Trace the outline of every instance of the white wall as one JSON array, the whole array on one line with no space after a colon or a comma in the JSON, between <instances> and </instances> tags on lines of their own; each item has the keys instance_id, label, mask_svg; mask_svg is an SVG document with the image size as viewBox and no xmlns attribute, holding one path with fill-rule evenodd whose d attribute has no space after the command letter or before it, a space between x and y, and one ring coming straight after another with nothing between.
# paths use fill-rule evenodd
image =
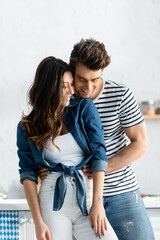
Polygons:
<instances>
[{"instance_id":1,"label":"white wall","mask_svg":"<svg viewBox=\"0 0 160 240\"><path fill-rule=\"evenodd\" d=\"M22 188L19 183L18 166L18 159L16 153L16 126L21 117L23 109L27 114L26 93L28 88L33 80L35 70L40 61L46 56L53 55L62 59L68 61L73 44L77 42L82 38L92 37L104 43L108 51L111 56L112 62L104 72L104 78L109 79L126 84L132 89L138 101L152 99L160 99L160 82L159 78L160 74L160 49L159 45L160 39L160 0L84 0L79 1L69 0L68 1L62 0L0 0L0 78L0 149L1 153L0 162L0 192L8 192L9 197L23 197ZM160 145L160 120L147 120L147 125L150 144L148 153L140 160L136 162L135 167L141 188L142 193L160 193L155 183L156 179L160 182L159 172L160 166L159 143Z\"/></svg>"}]
</instances>

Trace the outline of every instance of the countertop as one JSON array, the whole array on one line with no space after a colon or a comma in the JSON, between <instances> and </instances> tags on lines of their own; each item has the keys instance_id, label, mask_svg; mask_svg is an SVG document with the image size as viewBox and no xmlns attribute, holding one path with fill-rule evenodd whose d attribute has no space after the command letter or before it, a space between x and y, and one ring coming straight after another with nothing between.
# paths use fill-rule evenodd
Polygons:
<instances>
[{"instance_id":1,"label":"countertop","mask_svg":"<svg viewBox=\"0 0 160 240\"><path fill-rule=\"evenodd\" d=\"M0 210L29 210L29 207L27 203L26 199L3 199L5 200L1 199L3 200L0 199Z\"/></svg>"},{"instance_id":2,"label":"countertop","mask_svg":"<svg viewBox=\"0 0 160 240\"><path fill-rule=\"evenodd\" d=\"M26 199L0 199L0 210L29 210L29 206L28 205ZM160 196L155 196L157 197L147 197L143 198L144 202L146 208L160 208Z\"/></svg>"},{"instance_id":3,"label":"countertop","mask_svg":"<svg viewBox=\"0 0 160 240\"><path fill-rule=\"evenodd\" d=\"M146 208L160 208L160 196L152 196L148 197L144 197L143 200Z\"/></svg>"}]
</instances>

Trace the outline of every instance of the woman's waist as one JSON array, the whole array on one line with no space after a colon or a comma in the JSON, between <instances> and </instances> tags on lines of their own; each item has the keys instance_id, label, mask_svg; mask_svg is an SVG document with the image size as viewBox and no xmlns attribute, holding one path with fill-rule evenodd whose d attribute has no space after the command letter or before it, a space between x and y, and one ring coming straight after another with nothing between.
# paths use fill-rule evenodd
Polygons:
<instances>
[{"instance_id":1,"label":"woman's waist","mask_svg":"<svg viewBox=\"0 0 160 240\"><path fill-rule=\"evenodd\" d=\"M76 166L80 164L82 161L83 163L84 157L82 156L70 156L70 157L65 155L61 156L58 156L57 154L57 156L53 158L48 156L48 158L45 158L45 161L51 165L56 164L60 164L58 163L65 165L68 169L71 166Z\"/></svg>"},{"instance_id":2,"label":"woman's waist","mask_svg":"<svg viewBox=\"0 0 160 240\"><path fill-rule=\"evenodd\" d=\"M68 175L61 171L60 172L58 171L59 172L53 171L51 171L51 173L47 175L47 177L43 180L41 181L41 185L44 185L50 183L54 183L52 184L56 183L57 180L63 173L66 180L66 182L70 182L74 181L76 184L76 175L74 172L72 176ZM84 175L84 174L82 170L75 170L81 175L86 187L92 188L93 186L93 181L92 179L88 179L88 177Z\"/></svg>"},{"instance_id":3,"label":"woman's waist","mask_svg":"<svg viewBox=\"0 0 160 240\"><path fill-rule=\"evenodd\" d=\"M76 178L76 176L73 170L73 173L70 175L67 174L63 171L50 171L50 175L49 173L46 178L43 180L41 181L50 181L57 180L63 173L64 175L66 179L66 180L72 178ZM74 170L77 171L82 175L83 174L82 170Z\"/></svg>"}]
</instances>

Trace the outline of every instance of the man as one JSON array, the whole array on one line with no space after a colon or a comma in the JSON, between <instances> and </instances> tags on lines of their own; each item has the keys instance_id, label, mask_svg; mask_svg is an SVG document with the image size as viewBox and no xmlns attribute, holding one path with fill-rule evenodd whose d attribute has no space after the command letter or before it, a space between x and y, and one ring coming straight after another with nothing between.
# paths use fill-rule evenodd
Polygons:
<instances>
[{"instance_id":1,"label":"man","mask_svg":"<svg viewBox=\"0 0 160 240\"><path fill-rule=\"evenodd\" d=\"M104 130L104 137L107 148L108 164L104 182L104 205L107 217L115 232L119 240L150 240L154 239L153 231L140 194L138 185L135 176L135 174L130 164L142 156L147 151L147 137L145 123L135 99L129 88L121 84L111 81L104 81L102 78L103 69L109 65L110 59L103 44L93 39L82 39L79 43L75 44L71 53L70 60L70 65L72 68L74 76L74 83L75 97L86 98L92 99L99 112ZM89 170L89 166L85 166L83 170L85 175L91 178L92 175Z\"/></svg>"}]
</instances>

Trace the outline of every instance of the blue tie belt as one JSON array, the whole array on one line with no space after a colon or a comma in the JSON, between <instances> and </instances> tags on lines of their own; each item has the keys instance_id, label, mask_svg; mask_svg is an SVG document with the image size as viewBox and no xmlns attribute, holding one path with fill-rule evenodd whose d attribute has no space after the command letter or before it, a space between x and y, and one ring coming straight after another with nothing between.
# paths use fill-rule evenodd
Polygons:
<instances>
[{"instance_id":1,"label":"blue tie belt","mask_svg":"<svg viewBox=\"0 0 160 240\"><path fill-rule=\"evenodd\" d=\"M86 190L84 180L82 174L77 170L70 171L69 169L65 169L62 173L62 167L60 171L61 173L61 175L57 178L55 186L54 198L53 205L53 210L56 211L60 210L63 205L67 189L66 175L73 176L75 176L76 184L76 192L78 204L80 208L82 213L84 216L88 216L88 213L86 205ZM58 170L57 172L59 172Z\"/></svg>"}]
</instances>

